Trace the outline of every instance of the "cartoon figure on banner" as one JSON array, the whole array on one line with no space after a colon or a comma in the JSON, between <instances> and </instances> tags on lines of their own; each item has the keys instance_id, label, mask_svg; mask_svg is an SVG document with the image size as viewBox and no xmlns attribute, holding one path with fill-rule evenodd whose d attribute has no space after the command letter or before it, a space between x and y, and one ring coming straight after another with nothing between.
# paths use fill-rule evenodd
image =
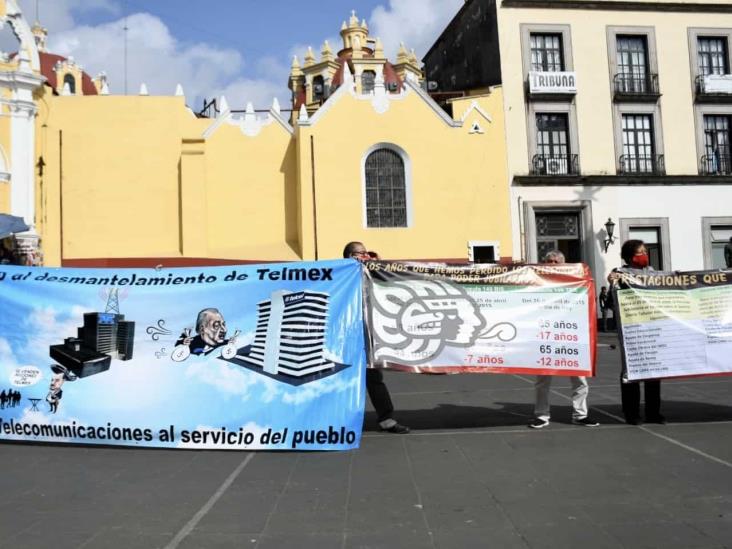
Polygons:
<instances>
[{"instance_id":1,"label":"cartoon figure on banner","mask_svg":"<svg viewBox=\"0 0 732 549\"><path fill-rule=\"evenodd\" d=\"M479 340L496 338L505 342L515 339L517 331L513 324L506 322L499 323L486 329L487 323L475 301L459 286L440 280L412 280L408 281L391 281L387 284L376 284L374 290L373 327L374 331L374 355L377 360L392 360L409 365L423 364L438 356L446 346L467 348L473 346Z\"/></svg>"},{"instance_id":2,"label":"cartoon figure on banner","mask_svg":"<svg viewBox=\"0 0 732 549\"><path fill-rule=\"evenodd\" d=\"M227 329L225 319L217 308L207 308L199 312L196 323L196 335L192 337L192 329L185 328L176 342L176 346L171 355L172 360L179 362L186 360L191 355L208 355L217 349L223 347L221 356L228 359L233 358L237 353L236 338L241 333L238 329L231 338L226 339Z\"/></svg>"},{"instance_id":3,"label":"cartoon figure on banner","mask_svg":"<svg viewBox=\"0 0 732 549\"><path fill-rule=\"evenodd\" d=\"M66 381L75 381L79 378L74 372L61 365L54 364L50 366L52 371L51 382L49 386L49 391L46 397L46 401L49 405L49 411L54 414L57 412L59 403L63 395L62 387Z\"/></svg>"},{"instance_id":4,"label":"cartoon figure on banner","mask_svg":"<svg viewBox=\"0 0 732 549\"><path fill-rule=\"evenodd\" d=\"M0 409L13 408L20 404L21 397L21 393L12 389L8 389L7 392L3 389L0 393Z\"/></svg>"}]
</instances>

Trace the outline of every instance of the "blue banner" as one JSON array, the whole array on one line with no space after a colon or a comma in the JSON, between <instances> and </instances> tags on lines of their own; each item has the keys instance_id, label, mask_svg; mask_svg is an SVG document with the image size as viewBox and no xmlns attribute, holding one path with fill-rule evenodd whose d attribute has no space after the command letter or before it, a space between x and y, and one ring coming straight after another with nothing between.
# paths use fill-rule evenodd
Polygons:
<instances>
[{"instance_id":1,"label":"blue banner","mask_svg":"<svg viewBox=\"0 0 732 549\"><path fill-rule=\"evenodd\" d=\"M0 266L0 438L9 440L202 449L339 450L358 448L363 420L365 355L362 307L362 268L355 260L321 262L156 270L130 269L47 269Z\"/></svg>"}]
</instances>

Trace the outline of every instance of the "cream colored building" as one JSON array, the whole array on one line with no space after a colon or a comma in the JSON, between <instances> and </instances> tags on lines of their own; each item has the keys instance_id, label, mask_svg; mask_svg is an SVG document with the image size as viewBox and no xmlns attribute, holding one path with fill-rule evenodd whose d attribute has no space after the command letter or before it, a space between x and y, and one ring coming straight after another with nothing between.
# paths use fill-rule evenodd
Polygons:
<instances>
[{"instance_id":1,"label":"cream colored building","mask_svg":"<svg viewBox=\"0 0 732 549\"><path fill-rule=\"evenodd\" d=\"M233 110L225 98L219 99L211 117L191 112L180 87L174 95L156 96L144 86L136 96L111 96L104 74L92 80L76 60L60 58L45 51L45 30L38 24L31 30L12 0L0 1L1 20L14 22L28 66L0 68L0 92L27 108L21 131L2 126L15 118L0 117L0 143L10 157L4 181L0 165L0 212L20 215L34 228L24 241L39 240L46 265L93 266L307 260L340 257L345 242L359 239L386 258L467 260L469 256L485 261L511 258L512 243L501 87L487 89L482 95L457 101L450 117L422 89L421 75L414 53L402 47L394 64L386 59L378 39L370 37L367 25L353 14L341 28L342 47L336 52L326 42L317 56L310 48L302 62L294 60L288 83L294 93L291 117L275 100L268 112L258 112L243 97L236 100L246 109ZM30 83L19 91L13 91L21 70Z\"/></svg>"},{"instance_id":2,"label":"cream colored building","mask_svg":"<svg viewBox=\"0 0 732 549\"><path fill-rule=\"evenodd\" d=\"M499 36L501 77L504 92L508 164L515 256L535 263L548 249L561 248L570 260L587 262L599 280L620 263L619 251L622 240L639 237L649 243L656 268L688 270L723 266L722 248L732 235L732 64L732 2L670 1L469 0L494 11L494 29ZM608 239L606 225L610 219L614 226L613 240ZM497 63L496 51L486 51L484 59Z\"/></svg>"}]
</instances>

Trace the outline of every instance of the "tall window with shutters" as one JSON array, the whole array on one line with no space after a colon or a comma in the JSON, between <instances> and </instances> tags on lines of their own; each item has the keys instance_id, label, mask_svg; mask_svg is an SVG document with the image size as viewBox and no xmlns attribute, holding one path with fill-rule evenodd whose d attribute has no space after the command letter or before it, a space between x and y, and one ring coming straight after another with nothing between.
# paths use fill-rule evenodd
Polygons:
<instances>
[{"instance_id":1,"label":"tall window with shutters","mask_svg":"<svg viewBox=\"0 0 732 549\"><path fill-rule=\"evenodd\" d=\"M365 165L366 222L368 228L386 228L407 227L407 207L405 167L404 160L396 151L388 148L380 148L370 153L366 160Z\"/></svg>"}]
</instances>

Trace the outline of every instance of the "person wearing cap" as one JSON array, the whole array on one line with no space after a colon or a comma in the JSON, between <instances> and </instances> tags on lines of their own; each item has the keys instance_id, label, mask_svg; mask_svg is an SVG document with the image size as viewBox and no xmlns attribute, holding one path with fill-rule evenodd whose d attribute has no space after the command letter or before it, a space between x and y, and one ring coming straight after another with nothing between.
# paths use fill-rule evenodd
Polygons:
<instances>
[{"instance_id":1,"label":"person wearing cap","mask_svg":"<svg viewBox=\"0 0 732 549\"><path fill-rule=\"evenodd\" d=\"M393 416L394 409L389 390L384 382L382 369L366 368L366 389L373 406L376 411L380 430L396 434L409 434L410 428L396 421ZM353 241L344 246L343 258L347 259L351 258L363 262L378 258L378 254L368 251L363 242Z\"/></svg>"}]
</instances>

